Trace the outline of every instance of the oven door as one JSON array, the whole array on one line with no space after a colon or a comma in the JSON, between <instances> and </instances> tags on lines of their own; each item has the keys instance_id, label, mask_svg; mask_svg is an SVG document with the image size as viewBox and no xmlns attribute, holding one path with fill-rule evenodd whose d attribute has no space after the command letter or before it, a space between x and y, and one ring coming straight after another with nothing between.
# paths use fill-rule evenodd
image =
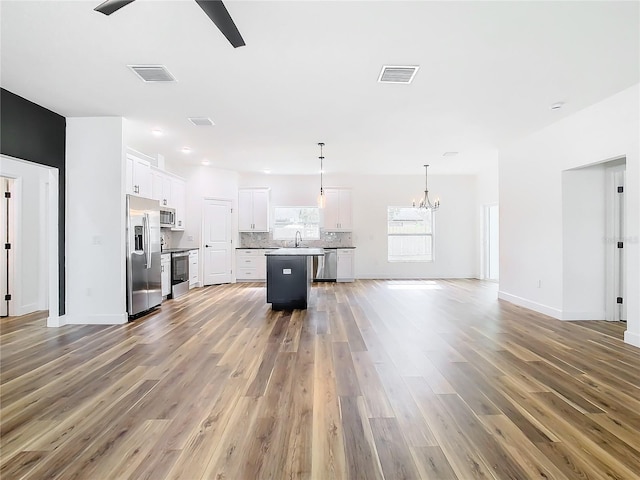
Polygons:
<instances>
[{"instance_id":1,"label":"oven door","mask_svg":"<svg viewBox=\"0 0 640 480\"><path fill-rule=\"evenodd\" d=\"M177 253L172 253L172 285L174 285L189 281L189 252L181 252Z\"/></svg>"}]
</instances>

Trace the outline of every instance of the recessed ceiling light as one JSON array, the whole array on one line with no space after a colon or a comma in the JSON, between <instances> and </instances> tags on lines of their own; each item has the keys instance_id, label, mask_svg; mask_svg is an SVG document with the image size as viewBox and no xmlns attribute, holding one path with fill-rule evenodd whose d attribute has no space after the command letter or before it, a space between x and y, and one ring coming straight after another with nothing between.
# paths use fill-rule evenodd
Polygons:
<instances>
[{"instance_id":1,"label":"recessed ceiling light","mask_svg":"<svg viewBox=\"0 0 640 480\"><path fill-rule=\"evenodd\" d=\"M155 136L161 136L163 135L163 131L162 130L158 128L154 128L152 131L152 134Z\"/></svg>"},{"instance_id":2,"label":"recessed ceiling light","mask_svg":"<svg viewBox=\"0 0 640 480\"><path fill-rule=\"evenodd\" d=\"M450 157L457 156L459 152L455 151L446 151L448 152L444 152L442 156L445 157Z\"/></svg>"},{"instance_id":3,"label":"recessed ceiling light","mask_svg":"<svg viewBox=\"0 0 640 480\"><path fill-rule=\"evenodd\" d=\"M191 148L186 146L182 148L182 152L186 154L189 154L191 152Z\"/></svg>"},{"instance_id":4,"label":"recessed ceiling light","mask_svg":"<svg viewBox=\"0 0 640 480\"><path fill-rule=\"evenodd\" d=\"M564 102L557 102L553 104L550 107L551 110L557 110L561 109L564 105Z\"/></svg>"},{"instance_id":5,"label":"recessed ceiling light","mask_svg":"<svg viewBox=\"0 0 640 480\"><path fill-rule=\"evenodd\" d=\"M266 174L270 174L271 172L271 170L269 169L265 169L262 171Z\"/></svg>"},{"instance_id":6,"label":"recessed ceiling light","mask_svg":"<svg viewBox=\"0 0 640 480\"><path fill-rule=\"evenodd\" d=\"M205 166L211 165L210 164L210 162L209 161L205 159L206 160L202 160L201 164Z\"/></svg>"}]
</instances>

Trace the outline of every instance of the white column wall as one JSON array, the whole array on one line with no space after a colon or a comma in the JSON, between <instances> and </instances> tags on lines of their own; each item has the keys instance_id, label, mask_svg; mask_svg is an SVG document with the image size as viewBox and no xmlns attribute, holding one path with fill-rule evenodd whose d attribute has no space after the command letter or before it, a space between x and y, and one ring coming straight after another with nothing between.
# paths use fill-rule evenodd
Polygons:
<instances>
[{"instance_id":1,"label":"white column wall","mask_svg":"<svg viewBox=\"0 0 640 480\"><path fill-rule=\"evenodd\" d=\"M85 324L120 324L127 322L126 303L126 261L125 230L126 226L125 197L125 164L123 130L125 121L119 117L97 117L93 118L67 118L66 147L66 314L63 318L64 323Z\"/></svg>"},{"instance_id":2,"label":"white column wall","mask_svg":"<svg viewBox=\"0 0 640 480\"><path fill-rule=\"evenodd\" d=\"M628 329L624 337L627 342L640 346L640 268L639 249L640 197L637 192L640 187L639 151L640 111L639 89L636 85L572 115L534 134L511 143L500 151L499 170L500 220L500 297L521 305L558 318L564 318L564 283L580 280L575 276L563 277L564 250L563 241L562 171L625 156L627 172L627 210L626 214L627 240Z\"/></svg>"}]
</instances>

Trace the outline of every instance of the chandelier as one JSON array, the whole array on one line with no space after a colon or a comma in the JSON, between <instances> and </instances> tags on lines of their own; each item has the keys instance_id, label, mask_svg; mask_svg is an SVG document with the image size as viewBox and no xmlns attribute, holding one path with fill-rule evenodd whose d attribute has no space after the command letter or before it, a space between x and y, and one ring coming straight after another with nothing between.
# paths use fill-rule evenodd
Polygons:
<instances>
[{"instance_id":1,"label":"chandelier","mask_svg":"<svg viewBox=\"0 0 640 480\"><path fill-rule=\"evenodd\" d=\"M323 187L323 162L324 158L323 153L323 146L326 145L322 142L319 142L318 144L320 148L320 154L319 158L320 160L320 193L317 200L318 206L320 208L325 208L325 197Z\"/></svg>"},{"instance_id":2,"label":"chandelier","mask_svg":"<svg viewBox=\"0 0 640 480\"><path fill-rule=\"evenodd\" d=\"M428 196L427 170L429 165L424 165L425 169L425 183L424 198L422 199L417 207L415 201L413 201L413 207L416 208L426 210L430 210L434 211L438 209L440 205L439 199L436 199L435 203L432 203Z\"/></svg>"}]
</instances>

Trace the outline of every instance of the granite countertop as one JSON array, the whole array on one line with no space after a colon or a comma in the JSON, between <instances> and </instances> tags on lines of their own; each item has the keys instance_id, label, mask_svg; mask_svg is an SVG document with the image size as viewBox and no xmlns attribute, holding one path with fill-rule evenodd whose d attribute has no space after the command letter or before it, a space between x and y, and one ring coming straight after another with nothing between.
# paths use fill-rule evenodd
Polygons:
<instances>
[{"instance_id":1,"label":"granite countertop","mask_svg":"<svg viewBox=\"0 0 640 480\"><path fill-rule=\"evenodd\" d=\"M163 254L168 254L173 253L184 252L194 250L199 250L199 248L195 247L191 248L174 248L164 249L160 252Z\"/></svg>"},{"instance_id":2,"label":"granite countertop","mask_svg":"<svg viewBox=\"0 0 640 480\"><path fill-rule=\"evenodd\" d=\"M236 250L250 250L254 249L269 250L285 248L293 248L291 247L285 247L272 246L268 247L236 247ZM324 246L322 247L296 247L299 248L308 248L329 249L355 249L355 246Z\"/></svg>"},{"instance_id":3,"label":"granite countertop","mask_svg":"<svg viewBox=\"0 0 640 480\"><path fill-rule=\"evenodd\" d=\"M297 248L279 248L275 250L265 253L266 256L324 256L324 248L311 248L299 247Z\"/></svg>"}]
</instances>

